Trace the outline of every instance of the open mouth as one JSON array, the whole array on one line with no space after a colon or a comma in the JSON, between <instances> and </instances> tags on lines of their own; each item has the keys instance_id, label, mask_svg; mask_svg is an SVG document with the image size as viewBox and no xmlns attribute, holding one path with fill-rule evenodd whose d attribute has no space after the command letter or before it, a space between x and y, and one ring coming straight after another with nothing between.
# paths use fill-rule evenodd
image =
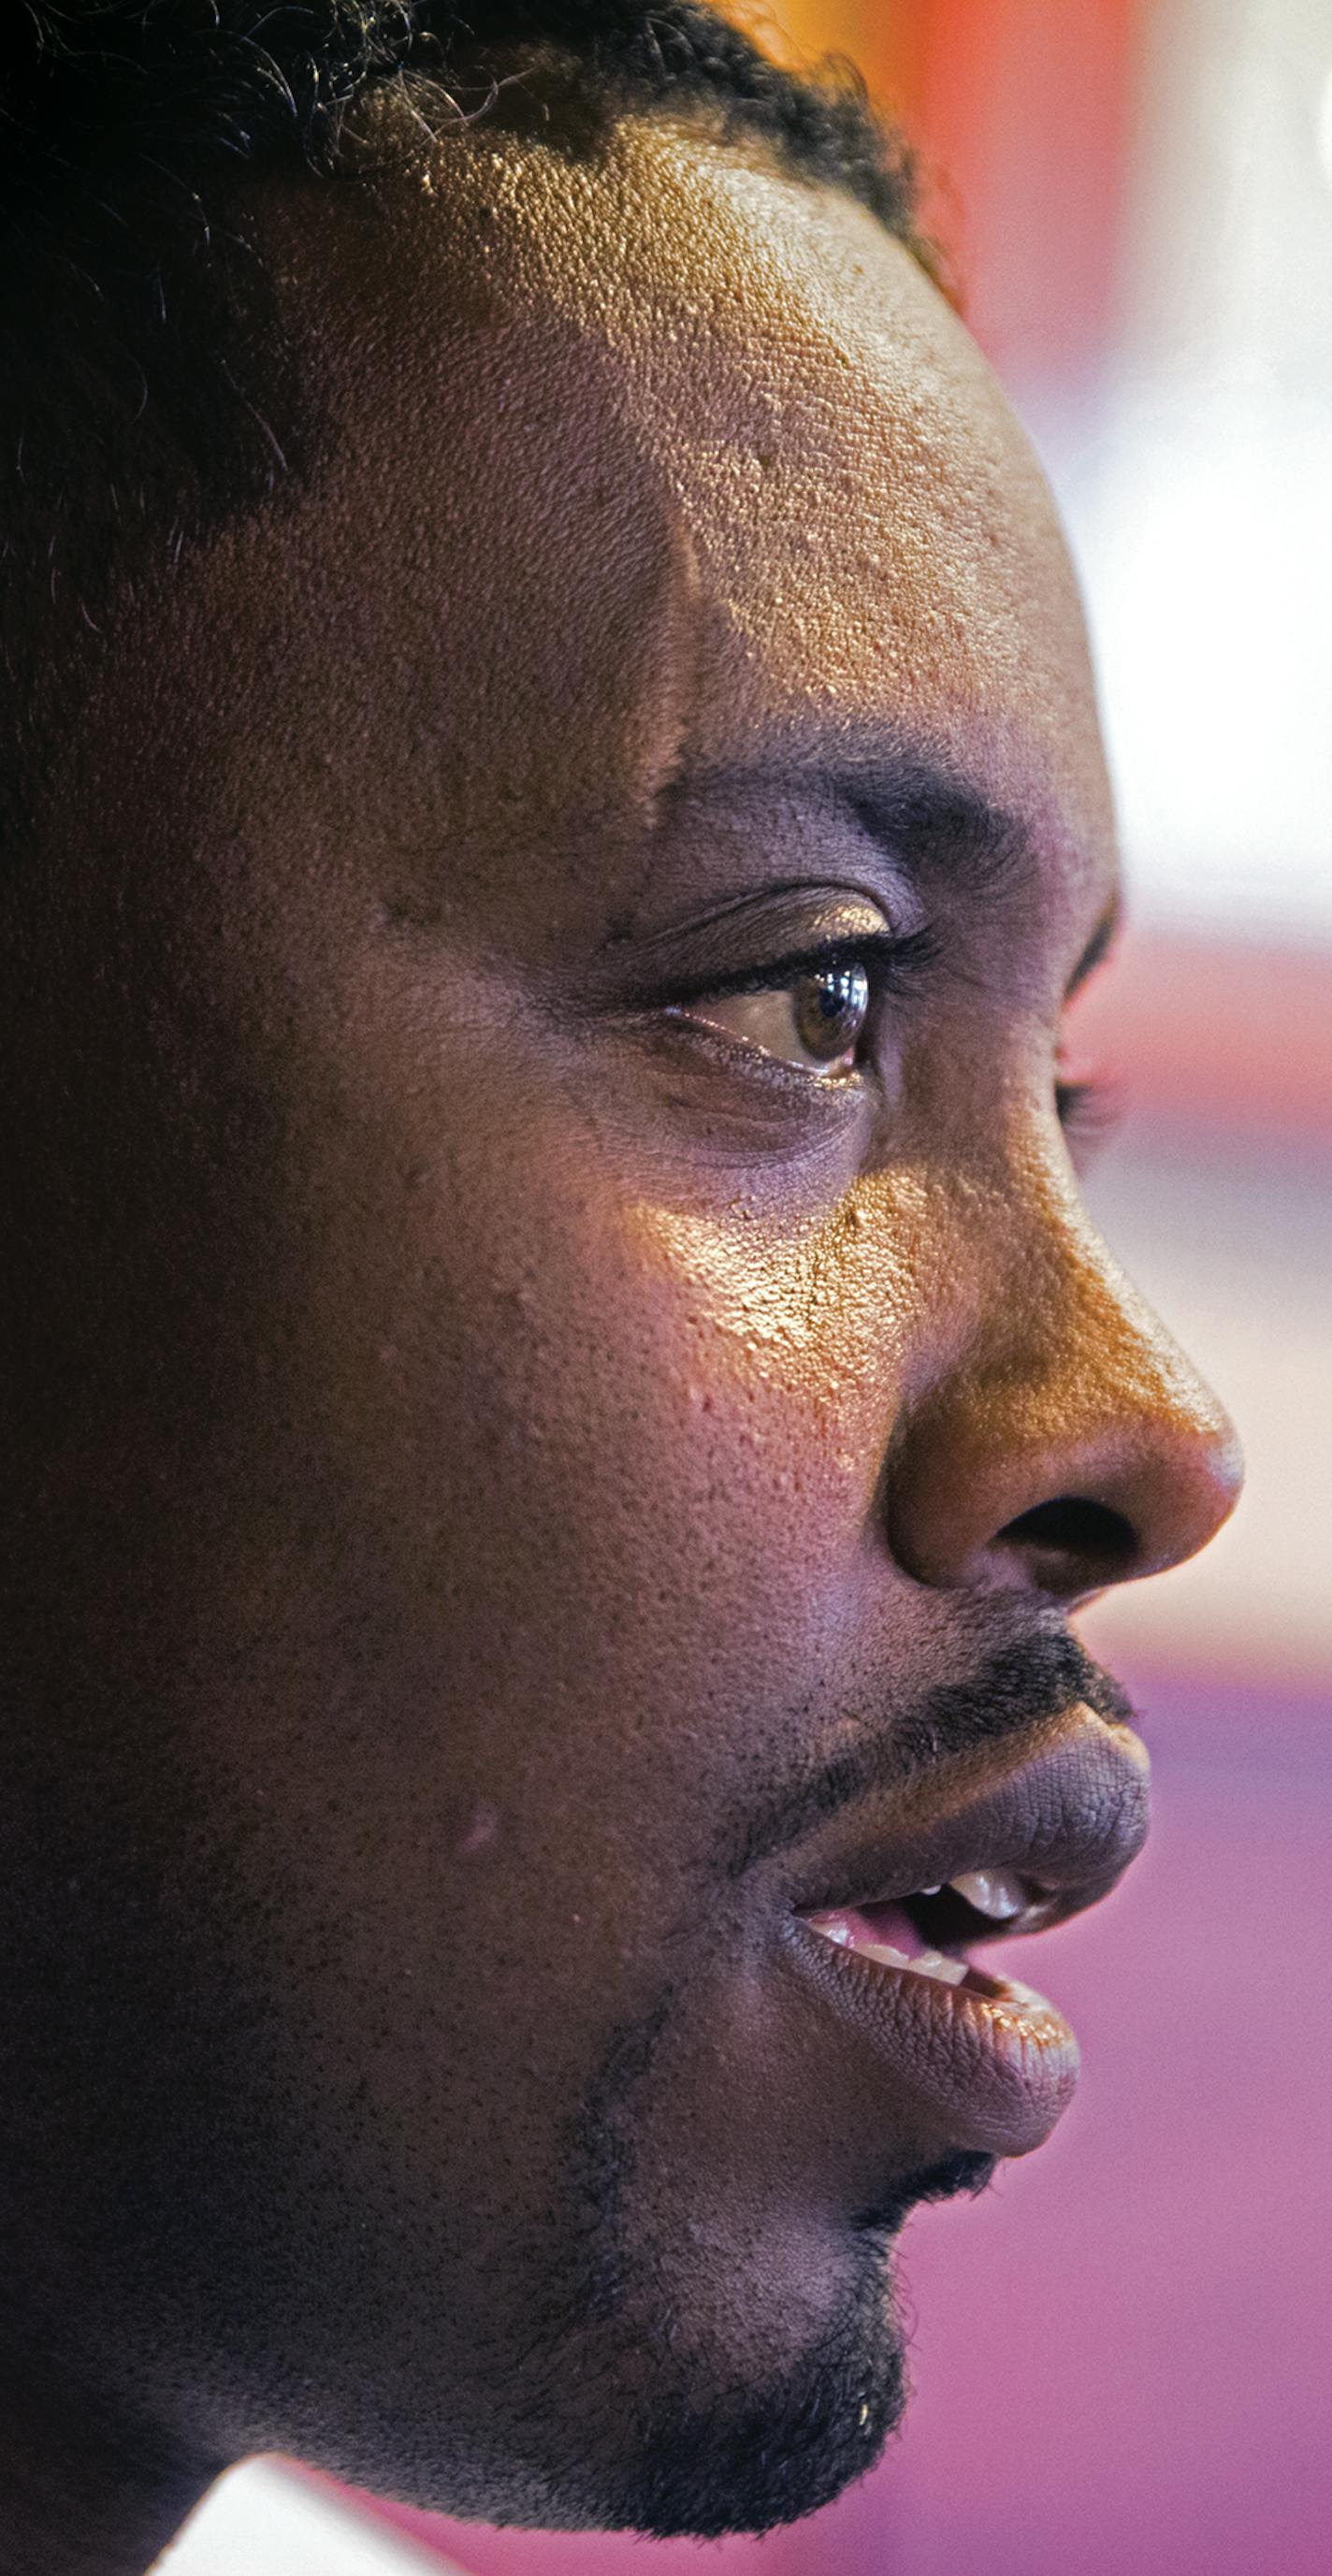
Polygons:
<instances>
[{"instance_id":1,"label":"open mouth","mask_svg":"<svg viewBox=\"0 0 1332 2576\"><path fill-rule=\"evenodd\" d=\"M836 2011L859 2050L868 2049L948 2144L1012 2156L1043 2143L1071 2096L1080 2062L1075 2035L1056 2008L1031 1986L984 1969L972 1955L986 1944L1036 1934L1100 1901L1136 1855L1147 1832L1146 1750L1126 1724L1109 1725L1082 1702L1058 1719L1034 1758L1007 1760L963 1806L950 1804L941 1773L934 1814L918 1815L908 1829L887 1807L868 1861L862 1820L855 1855L826 1852L822 1888L787 1917L791 1956Z\"/></svg>"},{"instance_id":2,"label":"open mouth","mask_svg":"<svg viewBox=\"0 0 1332 2576\"><path fill-rule=\"evenodd\" d=\"M1054 1901L1051 1891L1006 1868L965 1871L945 1884L931 1885L893 1902L809 1912L800 1918L826 1940L877 1964L985 1994L993 1994L997 1982L974 1969L968 1951L979 1942L1034 1931L1049 1920Z\"/></svg>"}]
</instances>

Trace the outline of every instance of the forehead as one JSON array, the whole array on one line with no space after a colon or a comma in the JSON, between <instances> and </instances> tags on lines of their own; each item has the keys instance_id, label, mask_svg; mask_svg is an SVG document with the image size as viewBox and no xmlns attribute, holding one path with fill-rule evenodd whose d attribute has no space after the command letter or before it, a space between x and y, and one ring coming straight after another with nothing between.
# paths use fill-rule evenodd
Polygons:
<instances>
[{"instance_id":1,"label":"forehead","mask_svg":"<svg viewBox=\"0 0 1332 2576\"><path fill-rule=\"evenodd\" d=\"M561 815L641 810L683 761L695 783L753 772L795 784L824 772L925 756L1020 820L1039 862L1085 904L1104 895L1114 866L1110 811L1077 590L1040 469L974 345L908 251L851 199L782 172L761 144L726 143L658 117L629 117L591 160L501 135L446 139L414 173L333 196L312 288L309 197L273 200L277 271L300 279L299 331L315 333L321 382L342 435L323 503L341 520L341 563L362 566L387 596L401 650L415 636L448 694L455 745L486 740L492 769L498 732L509 809L520 792Z\"/></svg>"}]
</instances>

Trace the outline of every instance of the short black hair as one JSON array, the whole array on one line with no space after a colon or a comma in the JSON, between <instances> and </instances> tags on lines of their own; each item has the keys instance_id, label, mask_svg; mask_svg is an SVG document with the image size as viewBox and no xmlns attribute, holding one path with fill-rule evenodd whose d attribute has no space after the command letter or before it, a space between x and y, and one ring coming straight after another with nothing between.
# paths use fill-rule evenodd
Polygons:
<instances>
[{"instance_id":1,"label":"short black hair","mask_svg":"<svg viewBox=\"0 0 1332 2576\"><path fill-rule=\"evenodd\" d=\"M557 120L565 149L632 109L690 114L730 136L762 136L792 172L848 192L932 266L919 232L912 159L901 137L875 114L855 66L833 57L803 76L772 61L752 38L701 0L214 0L0 0L0 225L0 339L5 351L0 408L0 552L6 602L0 634L9 751L0 763L0 812L12 828L19 772L33 773L43 666L99 636L104 604L146 557L158 564L308 473L318 447L311 396L277 330L263 269L234 212L245 174L294 166L331 177L366 167L347 147L356 107L372 93L396 88L423 134L486 123L539 132L561 87L577 113Z\"/></svg>"}]
</instances>

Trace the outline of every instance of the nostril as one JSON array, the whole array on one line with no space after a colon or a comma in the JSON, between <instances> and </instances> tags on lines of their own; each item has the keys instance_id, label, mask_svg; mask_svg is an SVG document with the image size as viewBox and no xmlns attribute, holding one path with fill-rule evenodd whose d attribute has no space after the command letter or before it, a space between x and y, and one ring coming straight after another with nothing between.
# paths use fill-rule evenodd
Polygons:
<instances>
[{"instance_id":1,"label":"nostril","mask_svg":"<svg viewBox=\"0 0 1332 2576\"><path fill-rule=\"evenodd\" d=\"M1115 1509L1083 1497L1065 1496L1046 1501L1008 1522L998 1534L997 1544L1046 1557L1056 1556L1099 1583L1124 1578L1139 1555L1139 1538L1132 1524Z\"/></svg>"}]
</instances>

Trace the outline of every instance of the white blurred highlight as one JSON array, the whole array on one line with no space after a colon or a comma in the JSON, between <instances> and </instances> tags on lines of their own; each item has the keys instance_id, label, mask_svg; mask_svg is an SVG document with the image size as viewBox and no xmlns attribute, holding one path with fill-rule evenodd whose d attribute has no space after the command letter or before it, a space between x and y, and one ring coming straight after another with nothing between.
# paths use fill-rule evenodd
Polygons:
<instances>
[{"instance_id":1,"label":"white blurred highlight","mask_svg":"<svg viewBox=\"0 0 1332 2576\"><path fill-rule=\"evenodd\" d=\"M1128 179L1118 322L1109 376L1056 424L1036 423L1085 576L1138 917L1213 932L1231 927L1274 938L1332 938L1332 28L1326 0L1178 0L1146 15Z\"/></svg>"}]
</instances>

